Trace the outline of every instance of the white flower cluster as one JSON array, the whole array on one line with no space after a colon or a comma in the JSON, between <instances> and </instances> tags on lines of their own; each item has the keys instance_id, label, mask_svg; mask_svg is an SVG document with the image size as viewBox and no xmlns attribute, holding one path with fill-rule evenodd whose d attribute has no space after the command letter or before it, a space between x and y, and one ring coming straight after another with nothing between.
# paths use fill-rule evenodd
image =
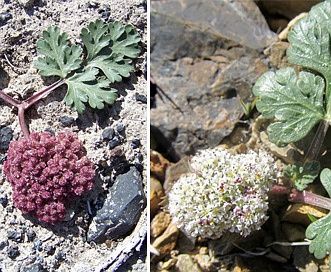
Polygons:
<instances>
[{"instance_id":1,"label":"white flower cluster","mask_svg":"<svg viewBox=\"0 0 331 272\"><path fill-rule=\"evenodd\" d=\"M276 181L279 172L272 157L262 150L258 153L250 151L246 154L238 154L232 155L227 151L221 148L204 150L192 158L190 165L192 172L180 178L173 186L169 194L169 200L168 209L172 217L175 224L186 233L194 237L199 236L205 238L218 238L226 231L239 233L243 236L247 236L253 231L259 229L267 219L266 213L268 209L268 198L267 193L272 186L272 182Z\"/></svg>"}]
</instances>

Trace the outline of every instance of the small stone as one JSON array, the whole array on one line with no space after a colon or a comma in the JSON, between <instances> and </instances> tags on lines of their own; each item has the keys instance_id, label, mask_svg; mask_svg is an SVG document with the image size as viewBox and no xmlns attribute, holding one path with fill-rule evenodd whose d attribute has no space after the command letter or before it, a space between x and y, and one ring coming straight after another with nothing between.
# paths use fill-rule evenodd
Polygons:
<instances>
[{"instance_id":1,"label":"small stone","mask_svg":"<svg viewBox=\"0 0 331 272\"><path fill-rule=\"evenodd\" d=\"M145 95L141 95L137 93L135 93L135 95L136 101L141 102L145 104L147 104L147 97Z\"/></svg>"},{"instance_id":2,"label":"small stone","mask_svg":"<svg viewBox=\"0 0 331 272\"><path fill-rule=\"evenodd\" d=\"M115 135L113 139L109 141L109 149L112 149L121 144L121 140L119 136L117 135Z\"/></svg>"},{"instance_id":3,"label":"small stone","mask_svg":"<svg viewBox=\"0 0 331 272\"><path fill-rule=\"evenodd\" d=\"M116 125L116 128L117 132L121 133L124 132L125 128L123 124L119 123Z\"/></svg>"},{"instance_id":4,"label":"small stone","mask_svg":"<svg viewBox=\"0 0 331 272\"><path fill-rule=\"evenodd\" d=\"M171 217L170 214L162 211L163 212L158 213L153 219L151 223L150 229L150 233L151 237L155 238L157 237L167 228L171 221Z\"/></svg>"},{"instance_id":5,"label":"small stone","mask_svg":"<svg viewBox=\"0 0 331 272\"><path fill-rule=\"evenodd\" d=\"M39 251L42 251L43 250L42 245L42 241L41 243L40 239L36 239L34 242L34 244L35 248Z\"/></svg>"},{"instance_id":6,"label":"small stone","mask_svg":"<svg viewBox=\"0 0 331 272\"><path fill-rule=\"evenodd\" d=\"M49 255L53 255L55 252L55 247L52 245L47 245L44 249L47 254Z\"/></svg>"},{"instance_id":7,"label":"small stone","mask_svg":"<svg viewBox=\"0 0 331 272\"><path fill-rule=\"evenodd\" d=\"M139 148L141 145L140 139L135 137L131 140L131 145L133 149Z\"/></svg>"},{"instance_id":8,"label":"small stone","mask_svg":"<svg viewBox=\"0 0 331 272\"><path fill-rule=\"evenodd\" d=\"M113 186L112 186L103 206L100 210L98 210L89 228L87 235L87 240L89 241L104 242L107 238L116 239L123 236L134 228L140 217L141 213L144 208L146 203L141 174L133 167L131 167L129 172L118 176L115 181Z\"/></svg>"},{"instance_id":9,"label":"small stone","mask_svg":"<svg viewBox=\"0 0 331 272\"><path fill-rule=\"evenodd\" d=\"M166 170L171 164L168 160L164 158L161 154L157 152L152 150L150 153L150 170L152 175L156 176L159 180L164 181L165 177L165 174Z\"/></svg>"},{"instance_id":10,"label":"small stone","mask_svg":"<svg viewBox=\"0 0 331 272\"><path fill-rule=\"evenodd\" d=\"M207 254L200 254L202 253L195 255L194 258L199 265L203 270L204 271L217 271L217 269L213 263L209 255Z\"/></svg>"},{"instance_id":11,"label":"small stone","mask_svg":"<svg viewBox=\"0 0 331 272\"><path fill-rule=\"evenodd\" d=\"M186 254L181 254L177 256L177 261L176 265L175 265L178 271L186 271L195 272L199 272L201 271L198 266L198 265L194 263L190 255Z\"/></svg>"},{"instance_id":12,"label":"small stone","mask_svg":"<svg viewBox=\"0 0 331 272\"><path fill-rule=\"evenodd\" d=\"M0 154L0 163L3 163L5 161L6 157L6 155L2 154Z\"/></svg>"},{"instance_id":13,"label":"small stone","mask_svg":"<svg viewBox=\"0 0 331 272\"><path fill-rule=\"evenodd\" d=\"M114 129L109 127L109 128L104 129L102 133L102 136L103 140L108 141L112 139L114 137L115 133Z\"/></svg>"},{"instance_id":14,"label":"small stone","mask_svg":"<svg viewBox=\"0 0 331 272\"><path fill-rule=\"evenodd\" d=\"M36 235L35 231L31 230L33 231L29 231L25 234L27 235L27 239L29 242L33 241L36 236Z\"/></svg>"},{"instance_id":15,"label":"small stone","mask_svg":"<svg viewBox=\"0 0 331 272\"><path fill-rule=\"evenodd\" d=\"M302 241L306 238L305 233L305 228L302 226L298 224L293 224L285 222L283 222L282 225L282 229L288 241L293 242L298 241Z\"/></svg>"},{"instance_id":16,"label":"small stone","mask_svg":"<svg viewBox=\"0 0 331 272\"><path fill-rule=\"evenodd\" d=\"M199 250L199 254L202 255L208 255L209 253L208 247L201 247Z\"/></svg>"},{"instance_id":17,"label":"small stone","mask_svg":"<svg viewBox=\"0 0 331 272\"><path fill-rule=\"evenodd\" d=\"M2 195L0 197L0 204L4 207L6 207L8 203L8 198L6 194Z\"/></svg>"},{"instance_id":18,"label":"small stone","mask_svg":"<svg viewBox=\"0 0 331 272\"><path fill-rule=\"evenodd\" d=\"M152 177L150 179L150 210L152 218L156 214L160 208L159 204L164 196L163 188L160 182L156 179Z\"/></svg>"},{"instance_id":19,"label":"small stone","mask_svg":"<svg viewBox=\"0 0 331 272\"><path fill-rule=\"evenodd\" d=\"M50 128L46 128L45 131L49 132L52 136L55 136L55 134L54 130Z\"/></svg>"},{"instance_id":20,"label":"small stone","mask_svg":"<svg viewBox=\"0 0 331 272\"><path fill-rule=\"evenodd\" d=\"M59 116L59 121L60 121L63 127L68 127L72 125L74 123L75 119L73 117L65 116L61 116L60 118Z\"/></svg>"},{"instance_id":21,"label":"small stone","mask_svg":"<svg viewBox=\"0 0 331 272\"><path fill-rule=\"evenodd\" d=\"M12 18L12 15L10 13L6 12L2 12L1 14L0 12L0 26L5 24L8 20Z\"/></svg>"},{"instance_id":22,"label":"small stone","mask_svg":"<svg viewBox=\"0 0 331 272\"><path fill-rule=\"evenodd\" d=\"M159 256L157 256L157 259L161 259L165 256L169 254L175 247L177 242L179 231L176 225L172 223L171 222L165 231L164 231L162 235L156 238L152 244L153 247L159 252ZM186 271L191 271L189 270L183 270Z\"/></svg>"},{"instance_id":23,"label":"small stone","mask_svg":"<svg viewBox=\"0 0 331 272\"><path fill-rule=\"evenodd\" d=\"M9 126L5 126L0 129L0 150L5 151L8 149L10 142L13 136L13 134L11 128Z\"/></svg>"},{"instance_id":24,"label":"small stone","mask_svg":"<svg viewBox=\"0 0 331 272\"><path fill-rule=\"evenodd\" d=\"M134 165L136 169L140 172L142 172L144 168L143 164L142 163L138 161L139 162L134 162Z\"/></svg>"},{"instance_id":25,"label":"small stone","mask_svg":"<svg viewBox=\"0 0 331 272\"><path fill-rule=\"evenodd\" d=\"M173 267L176 263L176 259L172 258L173 259L169 259L168 261L163 262L159 262L157 265L158 271L161 271L168 270Z\"/></svg>"},{"instance_id":26,"label":"small stone","mask_svg":"<svg viewBox=\"0 0 331 272\"><path fill-rule=\"evenodd\" d=\"M5 247L9 245L9 244L8 240L2 240L4 241L0 241L0 250L4 249Z\"/></svg>"},{"instance_id":27,"label":"small stone","mask_svg":"<svg viewBox=\"0 0 331 272\"><path fill-rule=\"evenodd\" d=\"M302 224L303 226L307 226L312 223L311 222L308 216L308 214L309 214L316 218L320 218L326 216L327 214L327 210L309 205L299 203L295 203L295 204L289 206L286 211L282 218L282 221L286 221L291 223Z\"/></svg>"},{"instance_id":28,"label":"small stone","mask_svg":"<svg viewBox=\"0 0 331 272\"><path fill-rule=\"evenodd\" d=\"M14 245L15 246L10 246L7 250L7 254L9 258L14 259L21 254L20 253L18 246Z\"/></svg>"},{"instance_id":29,"label":"small stone","mask_svg":"<svg viewBox=\"0 0 331 272\"><path fill-rule=\"evenodd\" d=\"M14 207L11 205L10 205L6 207L6 211L9 213L12 213L14 211Z\"/></svg>"},{"instance_id":30,"label":"small stone","mask_svg":"<svg viewBox=\"0 0 331 272\"><path fill-rule=\"evenodd\" d=\"M23 236L21 232L17 231L9 231L7 234L8 239L12 240L16 242L22 242L22 238Z\"/></svg>"},{"instance_id":31,"label":"small stone","mask_svg":"<svg viewBox=\"0 0 331 272\"><path fill-rule=\"evenodd\" d=\"M34 264L24 267L19 271L23 272L40 272L45 271L43 267L40 263L34 263Z\"/></svg>"},{"instance_id":32,"label":"small stone","mask_svg":"<svg viewBox=\"0 0 331 272\"><path fill-rule=\"evenodd\" d=\"M66 258L66 254L62 252L58 251L55 255L55 258L60 261L67 259Z\"/></svg>"}]
</instances>

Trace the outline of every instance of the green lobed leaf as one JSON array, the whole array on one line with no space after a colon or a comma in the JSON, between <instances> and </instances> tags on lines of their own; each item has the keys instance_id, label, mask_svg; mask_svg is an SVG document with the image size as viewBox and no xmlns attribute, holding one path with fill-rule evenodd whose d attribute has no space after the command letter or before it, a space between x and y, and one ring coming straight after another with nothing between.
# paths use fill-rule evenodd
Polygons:
<instances>
[{"instance_id":1,"label":"green lobed leaf","mask_svg":"<svg viewBox=\"0 0 331 272\"><path fill-rule=\"evenodd\" d=\"M43 31L43 38L37 42L37 49L39 53L45 55L45 59L40 57L34 63L36 68L39 69L39 74L43 76L58 76L64 79L71 72L79 68L80 68L82 62L80 58L82 50L79 46L75 45L71 46L66 33L60 34L60 31L58 27L49 27L47 30Z\"/></svg>"},{"instance_id":2,"label":"green lobed leaf","mask_svg":"<svg viewBox=\"0 0 331 272\"><path fill-rule=\"evenodd\" d=\"M331 54L330 47L331 27L330 23L331 19L331 1L325 1L325 2L315 5L308 14L308 15L298 21L288 35L288 39L290 43L290 46L287 50L288 61L294 64L303 66L319 72L330 82L331 76Z\"/></svg>"},{"instance_id":3,"label":"green lobed leaf","mask_svg":"<svg viewBox=\"0 0 331 272\"><path fill-rule=\"evenodd\" d=\"M135 58L139 56L140 50L138 46L138 42L140 41L140 37L136 30L133 26L129 25L123 27L120 22L116 22L108 25L109 32L112 43L110 47L114 55L119 55L117 54L123 55L129 58Z\"/></svg>"},{"instance_id":4,"label":"green lobed leaf","mask_svg":"<svg viewBox=\"0 0 331 272\"><path fill-rule=\"evenodd\" d=\"M108 46L109 46L110 40L110 36L108 33L107 35L108 29L107 25L102 22L100 19L90 23L87 29L83 28L80 35L83 42L86 48L88 53L87 58L88 61L96 57L97 54L104 48Z\"/></svg>"},{"instance_id":5,"label":"green lobed leaf","mask_svg":"<svg viewBox=\"0 0 331 272\"><path fill-rule=\"evenodd\" d=\"M320 163L317 161L310 161L303 164L300 162L296 162L292 165L290 165L286 166L283 170L284 175L286 178L290 178L294 182L294 186L297 190L302 191L307 188L308 184L312 183L317 176L318 176L320 168Z\"/></svg>"},{"instance_id":6,"label":"green lobed leaf","mask_svg":"<svg viewBox=\"0 0 331 272\"><path fill-rule=\"evenodd\" d=\"M97 56L97 57L88 63L87 67L96 68L100 69L105 75L111 83L115 82L119 82L122 81L122 77L128 77L133 70L133 68L131 64L131 60L125 59L124 59L120 56L119 56L114 59L110 59L106 56Z\"/></svg>"},{"instance_id":7,"label":"green lobed leaf","mask_svg":"<svg viewBox=\"0 0 331 272\"><path fill-rule=\"evenodd\" d=\"M92 108L104 109L104 102L109 104L113 104L117 97L116 92L118 91L113 88L109 89L109 81L104 78L97 79L96 76L98 73L97 69L91 69L81 73L77 73L68 79L67 78L66 82L68 89L65 100L68 105L73 105L73 110L77 110L81 114L85 109L85 102L88 102Z\"/></svg>"},{"instance_id":8,"label":"green lobed leaf","mask_svg":"<svg viewBox=\"0 0 331 272\"><path fill-rule=\"evenodd\" d=\"M88 29L84 28L81 33L81 37L87 49L88 54L87 59L87 68L96 68L102 71L111 83L121 81L123 77L128 77L133 70L132 63L130 58L135 58L139 55L140 51L138 44L140 37L136 30L130 25L124 27L121 23L115 22L107 25L103 24L101 20L98 20L94 23L90 23Z\"/></svg>"},{"instance_id":9,"label":"green lobed leaf","mask_svg":"<svg viewBox=\"0 0 331 272\"><path fill-rule=\"evenodd\" d=\"M316 258L321 259L325 257L327 253L331 252L331 212L328 215L310 224L306 230L306 237L312 240L309 249L310 253L313 253ZM330 197L331 195L331 170L326 168L322 171L320 176L321 182L327 191Z\"/></svg>"},{"instance_id":10,"label":"green lobed leaf","mask_svg":"<svg viewBox=\"0 0 331 272\"><path fill-rule=\"evenodd\" d=\"M293 68L280 69L276 73L269 71L262 75L257 81L253 88L254 95L259 97L256 106L263 116L267 118L275 118L276 122L271 124L268 128L269 140L275 143L279 146L284 146L289 143L297 141L303 138L318 122L324 118L323 98L324 86L324 81L322 77L313 74L309 72L301 71L298 76Z\"/></svg>"}]
</instances>

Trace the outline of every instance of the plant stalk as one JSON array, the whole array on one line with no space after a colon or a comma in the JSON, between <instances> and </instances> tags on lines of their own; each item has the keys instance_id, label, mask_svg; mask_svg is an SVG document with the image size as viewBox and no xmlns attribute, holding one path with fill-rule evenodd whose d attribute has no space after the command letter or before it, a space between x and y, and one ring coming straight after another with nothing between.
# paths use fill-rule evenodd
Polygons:
<instances>
[{"instance_id":1,"label":"plant stalk","mask_svg":"<svg viewBox=\"0 0 331 272\"><path fill-rule=\"evenodd\" d=\"M308 192L304 190L303 191L299 191L295 189L294 188L289 196L289 201L294 202L298 202L313 205L318 207L323 208L330 210L331 210L331 199L326 197L322 196L312 193Z\"/></svg>"},{"instance_id":2,"label":"plant stalk","mask_svg":"<svg viewBox=\"0 0 331 272\"><path fill-rule=\"evenodd\" d=\"M311 144L306 154L304 159L304 163L310 161L316 160L320 154L323 142L329 127L329 122L326 120L322 120L319 124L318 128L315 134Z\"/></svg>"},{"instance_id":3,"label":"plant stalk","mask_svg":"<svg viewBox=\"0 0 331 272\"><path fill-rule=\"evenodd\" d=\"M65 79L60 79L46 88L40 91L23 101L16 100L5 93L1 91L0 92L0 98L1 98L5 101L18 109L18 117L20 126L23 133L24 137L29 138L29 130L27 125L25 121L25 111L35 103L44 98L54 90L59 87L65 83Z\"/></svg>"},{"instance_id":4,"label":"plant stalk","mask_svg":"<svg viewBox=\"0 0 331 272\"><path fill-rule=\"evenodd\" d=\"M277 194L287 194L288 196L288 200L291 202L296 202L313 205L322 208L326 209L331 210L331 199L326 197L322 196L309 192L305 191L306 190L300 191L295 189L291 189L285 186L278 185L274 185L268 194L270 195Z\"/></svg>"},{"instance_id":5,"label":"plant stalk","mask_svg":"<svg viewBox=\"0 0 331 272\"><path fill-rule=\"evenodd\" d=\"M25 105L25 110L27 109L35 103L44 98L54 90L59 87L65 83L65 79L60 79L44 89L36 93L30 97L23 101L23 102Z\"/></svg>"}]
</instances>

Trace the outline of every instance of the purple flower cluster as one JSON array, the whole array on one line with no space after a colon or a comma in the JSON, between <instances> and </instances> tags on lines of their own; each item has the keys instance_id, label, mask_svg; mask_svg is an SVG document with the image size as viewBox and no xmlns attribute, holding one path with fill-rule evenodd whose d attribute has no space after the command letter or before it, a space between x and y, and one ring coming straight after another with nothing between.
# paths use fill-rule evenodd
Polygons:
<instances>
[{"instance_id":1,"label":"purple flower cluster","mask_svg":"<svg viewBox=\"0 0 331 272\"><path fill-rule=\"evenodd\" d=\"M11 183L13 188L13 199L15 206L21 210L24 214L30 213L43 222L54 224L65 219L66 213L65 205L74 200L75 196L81 195L92 189L95 172L94 165L84 154L82 150L83 145L76 135L68 131L58 133L58 136L52 136L49 132L37 133L31 133L29 138L21 138L16 141L11 141L8 151L8 155L4 165L4 173L7 177L7 181Z\"/></svg>"}]
</instances>

